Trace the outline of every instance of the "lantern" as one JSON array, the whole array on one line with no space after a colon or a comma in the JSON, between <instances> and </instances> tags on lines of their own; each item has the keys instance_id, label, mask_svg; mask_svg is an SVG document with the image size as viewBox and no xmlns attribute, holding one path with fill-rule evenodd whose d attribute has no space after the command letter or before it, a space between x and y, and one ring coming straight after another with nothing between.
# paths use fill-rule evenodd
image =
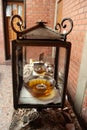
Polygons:
<instances>
[{"instance_id":1,"label":"lantern","mask_svg":"<svg viewBox=\"0 0 87 130\"><path fill-rule=\"evenodd\" d=\"M72 20L67 18L62 20L61 24L57 23L55 30L52 29L46 26L46 22L41 22L43 21L37 22L37 24L36 25L28 29L23 29L23 22L20 16L16 15L14 15L11 20L11 24L12 28L17 34L17 39L13 40L12 43L12 66L13 86L13 93L14 107L15 109L20 108L43 108L58 107L62 108L64 105L67 86L68 75L69 67L71 45L71 43L66 41L66 39L67 35L71 32L73 25L73 24ZM15 19L19 19L18 20L17 24L15 23ZM70 23L69 24L70 29L69 29L66 24ZM66 23L65 25L64 23L65 21Z\"/></svg>"}]
</instances>

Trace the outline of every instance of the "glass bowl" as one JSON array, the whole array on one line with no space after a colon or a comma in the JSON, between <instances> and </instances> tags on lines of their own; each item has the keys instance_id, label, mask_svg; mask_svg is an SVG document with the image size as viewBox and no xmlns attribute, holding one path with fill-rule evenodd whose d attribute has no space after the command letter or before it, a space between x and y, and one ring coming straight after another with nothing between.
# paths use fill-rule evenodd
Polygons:
<instances>
[{"instance_id":1,"label":"glass bowl","mask_svg":"<svg viewBox=\"0 0 87 130\"><path fill-rule=\"evenodd\" d=\"M25 82L25 86L33 96L38 98L39 97L45 97L50 95L52 90L54 89L55 85L55 81L52 77L48 76L32 76L26 84Z\"/></svg>"}]
</instances>

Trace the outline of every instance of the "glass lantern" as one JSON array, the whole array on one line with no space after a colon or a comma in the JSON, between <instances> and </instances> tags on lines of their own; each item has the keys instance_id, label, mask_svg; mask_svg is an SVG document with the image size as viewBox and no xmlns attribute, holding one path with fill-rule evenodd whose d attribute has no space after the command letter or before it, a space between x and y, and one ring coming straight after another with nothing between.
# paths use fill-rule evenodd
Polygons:
<instances>
[{"instance_id":1,"label":"glass lantern","mask_svg":"<svg viewBox=\"0 0 87 130\"><path fill-rule=\"evenodd\" d=\"M20 16L15 14L12 18L11 23L12 28L17 34L17 39L12 41L12 66L13 86L13 93L14 107L15 109L20 108L43 108L58 107L62 108L64 105L67 86L68 75L69 67L71 45L71 43L66 41L66 36L71 32L73 24L71 19L67 19L67 18L62 21L61 24L57 23L55 30L52 29L46 26L46 22L41 22L43 21L37 22L37 24L36 25L28 29L23 29L23 22ZM66 21L70 23L71 27L68 31L63 33L62 28L66 29L66 25L64 25L65 20ZM19 20L18 21L16 25L18 26L16 29L15 22L15 18L17 22L17 18Z\"/></svg>"}]
</instances>

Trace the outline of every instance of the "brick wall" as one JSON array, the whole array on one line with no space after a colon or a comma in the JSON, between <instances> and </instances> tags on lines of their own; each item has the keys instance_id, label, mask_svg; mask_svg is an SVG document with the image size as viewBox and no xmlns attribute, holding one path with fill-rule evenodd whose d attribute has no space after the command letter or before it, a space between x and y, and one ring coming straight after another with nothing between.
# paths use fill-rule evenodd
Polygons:
<instances>
[{"instance_id":1,"label":"brick wall","mask_svg":"<svg viewBox=\"0 0 87 130\"><path fill-rule=\"evenodd\" d=\"M55 0L26 0L26 17L27 27L30 27L36 24L36 22L41 20L47 22L49 23L47 25L53 28L54 24L54 20L55 4ZM2 3L1 1L3 0L0 0L0 54L1 52L0 59L0 63L3 63L5 61L4 50L4 43L3 30L2 15Z\"/></svg>"},{"instance_id":2,"label":"brick wall","mask_svg":"<svg viewBox=\"0 0 87 130\"><path fill-rule=\"evenodd\" d=\"M78 79L80 66L82 54L84 43L85 33L87 29L87 1L85 0L67 0L63 1L63 17L69 17L73 20L74 24L73 30L71 34L69 35L68 40L72 42L72 46L71 57L70 65L69 78L68 89L71 95L73 100L74 100L75 94L76 94L76 90Z\"/></svg>"},{"instance_id":3,"label":"brick wall","mask_svg":"<svg viewBox=\"0 0 87 130\"><path fill-rule=\"evenodd\" d=\"M4 42L3 33L3 29L2 16L2 4L1 0L0 1L0 63L1 63L5 60L4 53Z\"/></svg>"},{"instance_id":4,"label":"brick wall","mask_svg":"<svg viewBox=\"0 0 87 130\"><path fill-rule=\"evenodd\" d=\"M38 22L42 20L43 21L47 22L47 26L52 27L50 28L54 28L54 23L55 9L55 4L56 0L26 0L26 24L27 28L31 27L37 24L35 23ZM49 53L51 49L38 48L38 51L36 47L34 50L33 49L33 47L31 53L32 51L34 52L33 54L33 58L36 59L40 56L37 56L41 53L45 52L46 55L48 50Z\"/></svg>"},{"instance_id":5,"label":"brick wall","mask_svg":"<svg viewBox=\"0 0 87 130\"><path fill-rule=\"evenodd\" d=\"M26 0L26 16L27 26L30 27L34 25L35 23L36 25L36 22L41 20L49 23L47 25L51 27L53 27L54 23L54 19L55 7L55 0Z\"/></svg>"}]
</instances>

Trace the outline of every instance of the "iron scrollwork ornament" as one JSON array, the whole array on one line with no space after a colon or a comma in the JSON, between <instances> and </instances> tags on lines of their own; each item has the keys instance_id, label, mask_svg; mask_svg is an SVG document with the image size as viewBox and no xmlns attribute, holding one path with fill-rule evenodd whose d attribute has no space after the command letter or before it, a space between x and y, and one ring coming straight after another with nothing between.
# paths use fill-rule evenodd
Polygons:
<instances>
[{"instance_id":1,"label":"iron scrollwork ornament","mask_svg":"<svg viewBox=\"0 0 87 130\"><path fill-rule=\"evenodd\" d=\"M18 34L19 33L21 33L24 29L23 22L23 18L22 20L21 16L17 15L13 15L11 19L11 26L14 32Z\"/></svg>"},{"instance_id":2,"label":"iron scrollwork ornament","mask_svg":"<svg viewBox=\"0 0 87 130\"><path fill-rule=\"evenodd\" d=\"M55 30L59 31L57 32L59 33L63 36L65 37L65 41L66 40L66 36L72 31L73 27L73 22L71 18L64 18L61 23L57 23L55 27Z\"/></svg>"},{"instance_id":3,"label":"iron scrollwork ornament","mask_svg":"<svg viewBox=\"0 0 87 130\"><path fill-rule=\"evenodd\" d=\"M66 36L72 31L73 27L73 23L72 19L68 18L64 18L61 23L57 23L55 27L55 31L56 29L59 35L60 35L62 39L66 40ZM21 35L26 33L28 30L26 29L24 29L23 22L23 18L22 20L21 16L17 15L13 15L11 19L11 26L13 30L17 35L17 37L21 36ZM41 24L45 22L40 22Z\"/></svg>"}]
</instances>

